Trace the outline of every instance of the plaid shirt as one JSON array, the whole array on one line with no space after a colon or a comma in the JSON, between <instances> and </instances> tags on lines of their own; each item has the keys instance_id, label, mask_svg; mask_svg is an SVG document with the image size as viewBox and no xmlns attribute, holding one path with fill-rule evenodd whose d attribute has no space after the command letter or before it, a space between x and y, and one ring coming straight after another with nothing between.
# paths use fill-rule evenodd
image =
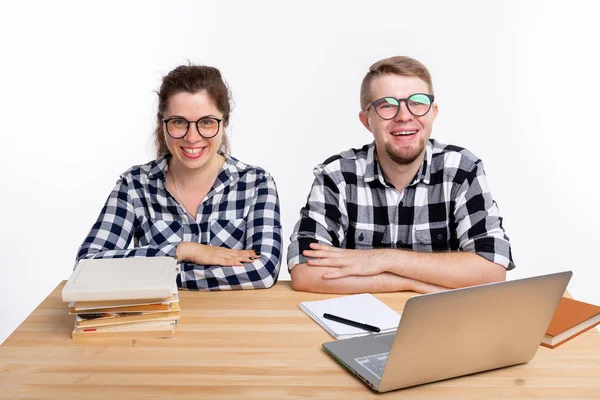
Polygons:
<instances>
[{"instance_id":1,"label":"plaid shirt","mask_svg":"<svg viewBox=\"0 0 600 400\"><path fill-rule=\"evenodd\" d=\"M461 250L475 253L510 270L515 267L512 258L509 240L504 232L496 204L489 191L482 162L467 150L454 146L440 144L432 139L427 143L424 161L412 182L401 193L386 181L376 158L375 142L358 149L352 149L330 158L314 169L315 179L306 205L301 209L300 218L292 234L287 256L289 269L308 260L301 252L309 248L309 244L316 241L337 247L354 249L397 248L426 252Z\"/></svg>"},{"instance_id":2,"label":"plaid shirt","mask_svg":"<svg viewBox=\"0 0 600 400\"><path fill-rule=\"evenodd\" d=\"M261 253L260 258L243 266L219 266L182 263L177 281L179 287L191 289L216 290L268 288L276 282L279 271L281 251L281 233L279 201L275 184L271 176L264 170L246 165L232 157L228 156L204 202L200 205L195 222L165 188L169 155L146 164L133 167L122 174L90 232L78 251L77 260L85 258L101 258L175 256L177 245L181 242L192 242L235 249L252 249ZM133 238L134 247L130 247Z\"/></svg>"}]
</instances>

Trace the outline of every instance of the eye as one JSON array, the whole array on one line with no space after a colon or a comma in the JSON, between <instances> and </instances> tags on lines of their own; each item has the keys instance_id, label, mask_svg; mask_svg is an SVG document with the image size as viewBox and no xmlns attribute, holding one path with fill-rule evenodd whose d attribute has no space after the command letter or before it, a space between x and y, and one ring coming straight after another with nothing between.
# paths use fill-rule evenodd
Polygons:
<instances>
[{"instance_id":1,"label":"eye","mask_svg":"<svg viewBox=\"0 0 600 400\"><path fill-rule=\"evenodd\" d=\"M217 124L217 121L213 119L209 118L205 118L207 119L203 119L198 122L201 127L211 127Z\"/></svg>"},{"instance_id":2,"label":"eye","mask_svg":"<svg viewBox=\"0 0 600 400\"><path fill-rule=\"evenodd\" d=\"M376 103L376 107L381 110L390 109L394 109L398 107L398 102L395 98L387 97L389 98L384 98L380 100Z\"/></svg>"},{"instance_id":3,"label":"eye","mask_svg":"<svg viewBox=\"0 0 600 400\"><path fill-rule=\"evenodd\" d=\"M411 96L410 96L409 100L411 106L427 106L431 104L431 99L423 94L416 94Z\"/></svg>"},{"instance_id":4,"label":"eye","mask_svg":"<svg viewBox=\"0 0 600 400\"><path fill-rule=\"evenodd\" d=\"M188 122L184 119L180 118L176 118L169 121L170 124L177 127L183 127L187 126Z\"/></svg>"}]
</instances>

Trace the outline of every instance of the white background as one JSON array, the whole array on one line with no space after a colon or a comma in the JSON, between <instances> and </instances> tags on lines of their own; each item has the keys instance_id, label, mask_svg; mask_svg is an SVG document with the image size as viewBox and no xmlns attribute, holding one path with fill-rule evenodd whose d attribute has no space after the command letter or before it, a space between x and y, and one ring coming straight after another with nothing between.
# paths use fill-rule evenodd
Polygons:
<instances>
[{"instance_id":1,"label":"white background","mask_svg":"<svg viewBox=\"0 0 600 400\"><path fill-rule=\"evenodd\" d=\"M600 6L594 1L432 1L422 2L407 1L199 2L3 2L0 8L0 137L2 185L0 200L0 343L4 340L61 281L69 277L78 246L83 241L121 171L153 159L152 135L159 79L177 65L190 61L220 67L236 101L229 133L234 157L270 170L279 188L285 248L312 181L312 168L332 154L372 141L358 119L360 82L371 63L393 55L409 55L422 61L431 70L439 112L432 135L440 141L465 146L484 160L492 192L499 205L518 267L507 276L511 279L569 269L575 272L568 289L576 299L600 304L599 277L600 197L598 172L600 140L600 72L598 15ZM280 279L289 279L284 260Z\"/></svg>"}]
</instances>

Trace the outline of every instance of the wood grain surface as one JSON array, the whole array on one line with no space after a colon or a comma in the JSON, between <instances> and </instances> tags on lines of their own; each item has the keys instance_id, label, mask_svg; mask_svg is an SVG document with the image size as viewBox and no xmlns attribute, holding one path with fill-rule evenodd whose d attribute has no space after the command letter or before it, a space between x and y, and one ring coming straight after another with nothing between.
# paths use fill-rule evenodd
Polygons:
<instances>
[{"instance_id":1,"label":"wood grain surface","mask_svg":"<svg viewBox=\"0 0 600 400\"><path fill-rule=\"evenodd\" d=\"M123 399L220 398L293 399L297 398L336 399L373 398L384 395L386 399L482 399L486 398L537 399L600 399L600 333L594 329L555 349L541 347L533 360L526 364L443 381L379 395L372 392L321 349L321 343L333 340L325 331L298 308L299 302L334 297L293 291L289 282L279 282L272 289L228 292L180 292L181 317L174 339L113 339L74 343L70 338L75 316L68 315L68 306L60 301L63 281L0 347L0 399ZM375 295L395 310L402 311L404 302L415 293L393 293Z\"/></svg>"}]
</instances>

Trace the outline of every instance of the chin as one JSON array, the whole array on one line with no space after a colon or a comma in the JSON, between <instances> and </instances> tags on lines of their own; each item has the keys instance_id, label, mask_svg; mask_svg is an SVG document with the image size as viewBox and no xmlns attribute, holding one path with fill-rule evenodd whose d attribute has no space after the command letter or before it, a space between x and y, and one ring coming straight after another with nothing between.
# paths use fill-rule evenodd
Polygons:
<instances>
[{"instance_id":1,"label":"chin","mask_svg":"<svg viewBox=\"0 0 600 400\"><path fill-rule=\"evenodd\" d=\"M426 148L423 144L418 148L409 147L409 148L404 147L399 149L397 148L393 148L388 144L385 149L388 156L395 162L402 165L408 165L412 163L419 158Z\"/></svg>"},{"instance_id":2,"label":"chin","mask_svg":"<svg viewBox=\"0 0 600 400\"><path fill-rule=\"evenodd\" d=\"M202 168L205 165L209 163L209 161L215 157L215 153L208 153L202 154L199 158L192 159L188 157L179 150L177 159L178 158L180 163L186 167L192 169Z\"/></svg>"}]
</instances>

